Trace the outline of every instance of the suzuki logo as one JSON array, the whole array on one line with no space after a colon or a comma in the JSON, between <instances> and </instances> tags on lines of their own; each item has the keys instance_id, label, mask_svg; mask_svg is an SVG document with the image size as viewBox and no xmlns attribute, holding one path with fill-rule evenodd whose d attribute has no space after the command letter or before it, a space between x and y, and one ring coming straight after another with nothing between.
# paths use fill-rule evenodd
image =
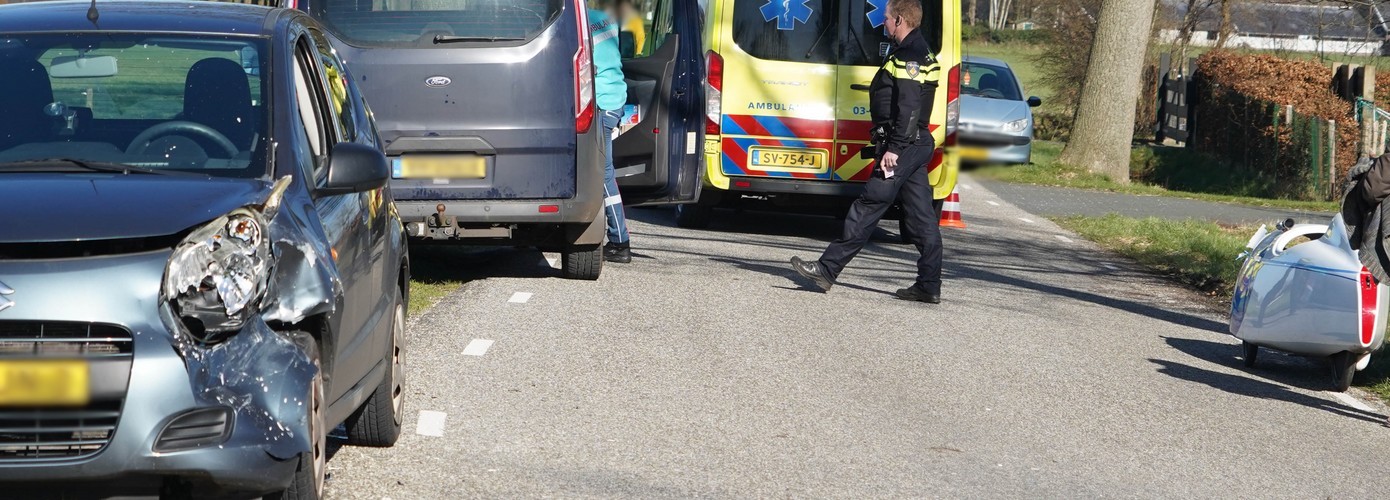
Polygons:
<instances>
[{"instance_id":1,"label":"suzuki logo","mask_svg":"<svg viewBox=\"0 0 1390 500\"><path fill-rule=\"evenodd\" d=\"M4 297L6 295L14 294L14 290L6 285L2 282L0 282L0 311L7 309L14 305L14 302Z\"/></svg>"},{"instance_id":2,"label":"suzuki logo","mask_svg":"<svg viewBox=\"0 0 1390 500\"><path fill-rule=\"evenodd\" d=\"M435 88L439 88L447 86L451 84L452 80L445 76L433 76L426 79L425 83L428 87Z\"/></svg>"}]
</instances>

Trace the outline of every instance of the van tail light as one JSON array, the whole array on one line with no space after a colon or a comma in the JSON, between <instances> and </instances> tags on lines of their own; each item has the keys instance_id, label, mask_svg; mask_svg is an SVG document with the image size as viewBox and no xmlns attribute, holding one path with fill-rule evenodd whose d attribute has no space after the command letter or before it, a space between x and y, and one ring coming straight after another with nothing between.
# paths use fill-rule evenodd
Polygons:
<instances>
[{"instance_id":1,"label":"van tail light","mask_svg":"<svg viewBox=\"0 0 1390 500\"><path fill-rule=\"evenodd\" d=\"M1359 281L1360 311L1360 340L1362 347L1369 347L1373 341L1375 332L1376 316L1379 309L1378 298L1378 288L1375 278L1364 266L1360 272Z\"/></svg>"},{"instance_id":2,"label":"van tail light","mask_svg":"<svg viewBox=\"0 0 1390 500\"><path fill-rule=\"evenodd\" d=\"M722 56L713 51L707 51L706 57L707 67L706 96L706 136L720 135L720 120L722 113L722 87L724 62Z\"/></svg>"},{"instance_id":3,"label":"van tail light","mask_svg":"<svg viewBox=\"0 0 1390 500\"><path fill-rule=\"evenodd\" d=\"M574 99L576 113L575 117L576 131L580 134L586 133L591 129L595 116L595 96L594 71L591 52L591 41L589 25L587 18L587 11L582 2L575 0L576 14L578 25L579 46L573 58L574 68Z\"/></svg>"},{"instance_id":4,"label":"van tail light","mask_svg":"<svg viewBox=\"0 0 1390 500\"><path fill-rule=\"evenodd\" d=\"M950 146L955 145L960 113L960 65L958 64L952 67L948 73L947 90L946 136L945 141L945 145Z\"/></svg>"}]
</instances>

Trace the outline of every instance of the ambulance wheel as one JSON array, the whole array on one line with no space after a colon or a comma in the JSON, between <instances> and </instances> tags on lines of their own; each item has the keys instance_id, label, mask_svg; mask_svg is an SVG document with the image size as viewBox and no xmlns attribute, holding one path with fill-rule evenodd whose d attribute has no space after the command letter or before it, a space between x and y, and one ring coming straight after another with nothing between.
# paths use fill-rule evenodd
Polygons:
<instances>
[{"instance_id":1,"label":"ambulance wheel","mask_svg":"<svg viewBox=\"0 0 1390 500\"><path fill-rule=\"evenodd\" d=\"M705 229L711 224L714 210L713 205L697 202L697 203L677 205L675 210L676 214L676 223L678 227L690 229Z\"/></svg>"},{"instance_id":2,"label":"ambulance wheel","mask_svg":"<svg viewBox=\"0 0 1390 500\"><path fill-rule=\"evenodd\" d=\"M1356 357L1350 352L1344 351L1331 356L1331 363L1334 388L1337 392L1343 392L1349 389L1356 372Z\"/></svg>"},{"instance_id":3,"label":"ambulance wheel","mask_svg":"<svg viewBox=\"0 0 1390 500\"><path fill-rule=\"evenodd\" d=\"M1243 361L1244 368L1253 368L1255 364L1259 351L1259 347L1256 345L1246 341L1242 341Z\"/></svg>"}]
</instances>

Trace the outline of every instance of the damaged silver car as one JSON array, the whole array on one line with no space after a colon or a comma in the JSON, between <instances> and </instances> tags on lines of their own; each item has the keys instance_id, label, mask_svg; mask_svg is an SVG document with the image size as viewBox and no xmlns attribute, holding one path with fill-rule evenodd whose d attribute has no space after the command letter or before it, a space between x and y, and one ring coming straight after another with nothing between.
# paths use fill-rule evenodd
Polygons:
<instances>
[{"instance_id":1,"label":"damaged silver car","mask_svg":"<svg viewBox=\"0 0 1390 500\"><path fill-rule=\"evenodd\" d=\"M318 498L323 490L327 431L343 422L350 445L391 446L400 434L403 397L402 358L409 272L403 227L386 186L389 171L369 109L344 65L313 20L296 11L235 4L79 1L0 5L0 477L6 496L113 496Z\"/></svg>"}]
</instances>

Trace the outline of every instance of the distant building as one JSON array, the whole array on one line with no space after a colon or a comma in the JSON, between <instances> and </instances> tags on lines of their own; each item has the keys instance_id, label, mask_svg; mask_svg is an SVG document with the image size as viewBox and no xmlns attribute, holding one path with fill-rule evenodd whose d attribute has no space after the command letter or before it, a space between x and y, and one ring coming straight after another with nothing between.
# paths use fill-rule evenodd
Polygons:
<instances>
[{"instance_id":1,"label":"distant building","mask_svg":"<svg viewBox=\"0 0 1390 500\"><path fill-rule=\"evenodd\" d=\"M1231 6L1232 34L1227 43L1227 47L1263 50L1282 50L1298 52L1316 52L1355 55L1390 55L1387 34L1387 7L1378 2L1373 5L1345 6L1312 0L1281 2L1240 2ZM1202 13L1190 40L1192 46L1214 46L1220 27L1220 11L1214 7ZM1174 26L1186 15L1186 2L1178 0L1161 0L1161 7ZM1180 35L1176 29L1160 30L1160 40L1173 44Z\"/></svg>"}]
</instances>

